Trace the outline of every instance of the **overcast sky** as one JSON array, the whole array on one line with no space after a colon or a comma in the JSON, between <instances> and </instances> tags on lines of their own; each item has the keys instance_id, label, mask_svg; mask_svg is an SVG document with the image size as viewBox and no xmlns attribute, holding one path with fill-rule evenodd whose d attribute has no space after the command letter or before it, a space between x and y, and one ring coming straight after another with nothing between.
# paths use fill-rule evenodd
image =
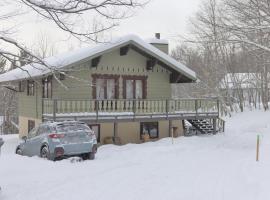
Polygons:
<instances>
[{"instance_id":1,"label":"overcast sky","mask_svg":"<svg viewBox=\"0 0 270 200\"><path fill-rule=\"evenodd\" d=\"M161 33L161 37L165 39L169 39L172 48L175 44L174 39L176 35L186 33L188 29L187 30L188 21L189 17L194 14L197 10L202 0L153 0L143 9L138 11L135 16L131 18L121 22L120 26L115 28L112 32L112 36L121 36L127 34L136 34L143 38L148 38L153 37L156 32ZM68 50L72 48L77 48L78 44L73 40L64 36L64 34L59 31L49 23L43 23L33 18L21 26L19 33L17 36L20 41L22 41L29 46L33 44L39 38L41 33L45 33L53 42L58 49L58 52L63 52Z\"/></svg>"}]
</instances>

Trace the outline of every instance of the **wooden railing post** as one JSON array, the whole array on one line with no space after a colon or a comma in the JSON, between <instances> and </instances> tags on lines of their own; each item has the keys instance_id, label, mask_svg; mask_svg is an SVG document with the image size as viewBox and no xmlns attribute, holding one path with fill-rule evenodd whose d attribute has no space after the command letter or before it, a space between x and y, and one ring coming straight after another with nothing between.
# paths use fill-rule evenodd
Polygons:
<instances>
[{"instance_id":1,"label":"wooden railing post","mask_svg":"<svg viewBox=\"0 0 270 200\"><path fill-rule=\"evenodd\" d=\"M99 108L99 101L97 100L95 100L95 106L96 116L96 120L98 120L98 114L99 110L98 112Z\"/></svg>"},{"instance_id":2,"label":"wooden railing post","mask_svg":"<svg viewBox=\"0 0 270 200\"><path fill-rule=\"evenodd\" d=\"M199 100L195 99L195 109L196 117L198 114L198 101Z\"/></svg>"},{"instance_id":3,"label":"wooden railing post","mask_svg":"<svg viewBox=\"0 0 270 200\"><path fill-rule=\"evenodd\" d=\"M170 100L166 99L166 116L168 119L169 109L169 101Z\"/></svg>"},{"instance_id":4,"label":"wooden railing post","mask_svg":"<svg viewBox=\"0 0 270 200\"><path fill-rule=\"evenodd\" d=\"M220 102L218 98L217 100L217 104L218 116L220 116Z\"/></svg>"},{"instance_id":5,"label":"wooden railing post","mask_svg":"<svg viewBox=\"0 0 270 200\"><path fill-rule=\"evenodd\" d=\"M57 100L55 99L53 99L53 121L56 121L57 105Z\"/></svg>"},{"instance_id":6,"label":"wooden railing post","mask_svg":"<svg viewBox=\"0 0 270 200\"><path fill-rule=\"evenodd\" d=\"M213 134L216 134L217 132L217 119L215 117L213 120Z\"/></svg>"},{"instance_id":7,"label":"wooden railing post","mask_svg":"<svg viewBox=\"0 0 270 200\"><path fill-rule=\"evenodd\" d=\"M42 116L42 123L44 120L44 111L45 113L44 108L44 99L42 99L42 106L41 104L42 108L41 107L42 110L41 112Z\"/></svg>"},{"instance_id":8,"label":"wooden railing post","mask_svg":"<svg viewBox=\"0 0 270 200\"><path fill-rule=\"evenodd\" d=\"M133 102L133 113L135 117L136 109L136 99L134 99Z\"/></svg>"}]
</instances>

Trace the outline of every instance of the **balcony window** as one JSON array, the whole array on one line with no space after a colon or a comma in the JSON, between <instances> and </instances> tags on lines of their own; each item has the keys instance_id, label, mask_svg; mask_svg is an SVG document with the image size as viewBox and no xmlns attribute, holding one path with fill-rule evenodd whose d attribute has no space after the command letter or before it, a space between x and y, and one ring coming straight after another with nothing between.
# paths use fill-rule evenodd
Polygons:
<instances>
[{"instance_id":1,"label":"balcony window","mask_svg":"<svg viewBox=\"0 0 270 200\"><path fill-rule=\"evenodd\" d=\"M34 96L35 92L35 82L31 80L28 80L27 83L27 96Z\"/></svg>"},{"instance_id":2,"label":"balcony window","mask_svg":"<svg viewBox=\"0 0 270 200\"><path fill-rule=\"evenodd\" d=\"M138 99L142 99L143 97L143 81L141 80L135 80L135 98Z\"/></svg>"},{"instance_id":3,"label":"balcony window","mask_svg":"<svg viewBox=\"0 0 270 200\"><path fill-rule=\"evenodd\" d=\"M47 77L42 80L43 88L43 98L52 98L52 77L50 76L48 77Z\"/></svg>"},{"instance_id":4,"label":"balcony window","mask_svg":"<svg viewBox=\"0 0 270 200\"><path fill-rule=\"evenodd\" d=\"M96 82L96 99L114 99L116 98L115 93L115 80L113 79L97 79Z\"/></svg>"},{"instance_id":5,"label":"balcony window","mask_svg":"<svg viewBox=\"0 0 270 200\"><path fill-rule=\"evenodd\" d=\"M96 82L96 99L105 99L106 82L106 79L97 79Z\"/></svg>"},{"instance_id":6,"label":"balcony window","mask_svg":"<svg viewBox=\"0 0 270 200\"><path fill-rule=\"evenodd\" d=\"M147 86L146 85L146 81L147 77L143 76L124 76L123 79L123 98L126 99L145 99L146 97L146 90Z\"/></svg>"},{"instance_id":7,"label":"balcony window","mask_svg":"<svg viewBox=\"0 0 270 200\"><path fill-rule=\"evenodd\" d=\"M115 79L107 79L106 82L106 91L107 99L114 99L116 98L115 93L116 88L115 85L116 87Z\"/></svg>"},{"instance_id":8,"label":"balcony window","mask_svg":"<svg viewBox=\"0 0 270 200\"><path fill-rule=\"evenodd\" d=\"M133 84L134 80L127 80L126 83L126 99L133 99L134 93L134 86L133 88L134 85Z\"/></svg>"},{"instance_id":9,"label":"balcony window","mask_svg":"<svg viewBox=\"0 0 270 200\"><path fill-rule=\"evenodd\" d=\"M118 84L119 76L111 75L93 75L93 98L96 99L102 100L103 99L118 99L118 94L119 86Z\"/></svg>"}]
</instances>

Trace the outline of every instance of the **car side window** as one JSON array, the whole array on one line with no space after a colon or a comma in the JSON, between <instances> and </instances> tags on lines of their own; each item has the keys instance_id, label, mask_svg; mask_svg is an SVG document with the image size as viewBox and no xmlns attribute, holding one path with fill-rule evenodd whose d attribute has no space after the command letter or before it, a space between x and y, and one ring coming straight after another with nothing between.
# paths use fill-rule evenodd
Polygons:
<instances>
[{"instance_id":1,"label":"car side window","mask_svg":"<svg viewBox=\"0 0 270 200\"><path fill-rule=\"evenodd\" d=\"M37 134L37 132L38 128L33 128L28 134L28 138L32 138L36 136Z\"/></svg>"},{"instance_id":2,"label":"car side window","mask_svg":"<svg viewBox=\"0 0 270 200\"><path fill-rule=\"evenodd\" d=\"M38 135L47 134L51 131L50 130L48 126L47 125L44 125L40 126L40 127L38 131Z\"/></svg>"},{"instance_id":3,"label":"car side window","mask_svg":"<svg viewBox=\"0 0 270 200\"><path fill-rule=\"evenodd\" d=\"M48 134L51 133L50 127L46 125L46 126L43 127L43 132L44 134Z\"/></svg>"}]
</instances>

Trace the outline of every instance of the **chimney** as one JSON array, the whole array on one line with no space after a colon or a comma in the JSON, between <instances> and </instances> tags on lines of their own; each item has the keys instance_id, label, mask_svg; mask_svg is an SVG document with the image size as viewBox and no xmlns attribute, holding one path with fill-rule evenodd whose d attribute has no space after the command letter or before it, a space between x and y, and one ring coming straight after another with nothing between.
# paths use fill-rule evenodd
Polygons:
<instances>
[{"instance_id":1,"label":"chimney","mask_svg":"<svg viewBox=\"0 0 270 200\"><path fill-rule=\"evenodd\" d=\"M155 35L156 39L160 39L160 35L161 37L160 33L155 33Z\"/></svg>"},{"instance_id":2,"label":"chimney","mask_svg":"<svg viewBox=\"0 0 270 200\"><path fill-rule=\"evenodd\" d=\"M161 39L161 34L159 33L155 33L155 38L149 40L148 42L154 46L158 49L162 51L167 54L169 53L169 45L167 40L163 39Z\"/></svg>"}]
</instances>

